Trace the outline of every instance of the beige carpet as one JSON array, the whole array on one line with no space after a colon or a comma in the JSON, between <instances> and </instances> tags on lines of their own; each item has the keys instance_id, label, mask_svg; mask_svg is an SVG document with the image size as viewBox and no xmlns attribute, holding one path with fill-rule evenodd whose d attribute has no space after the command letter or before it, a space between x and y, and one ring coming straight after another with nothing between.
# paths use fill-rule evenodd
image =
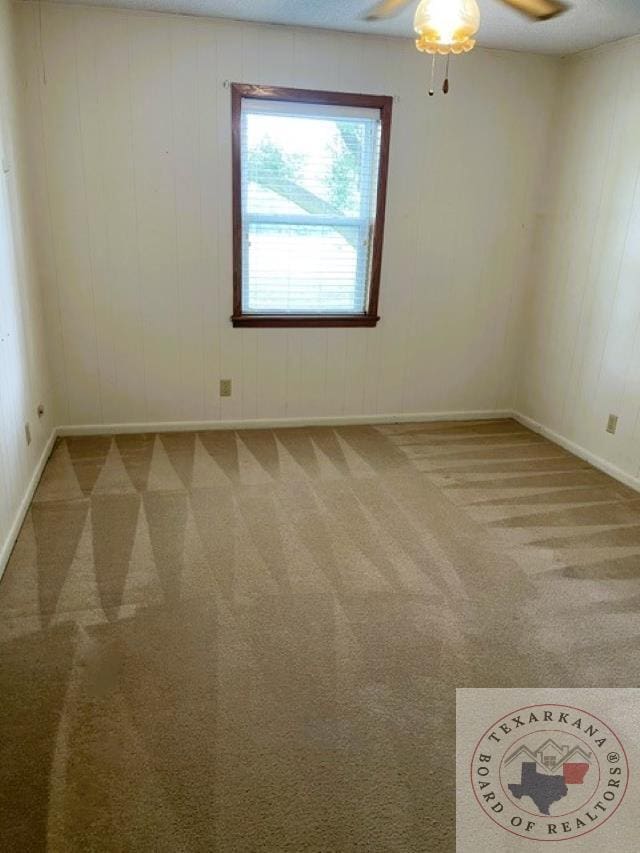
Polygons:
<instances>
[{"instance_id":1,"label":"beige carpet","mask_svg":"<svg viewBox=\"0 0 640 853\"><path fill-rule=\"evenodd\" d=\"M375 851L454 851L454 687L459 686L637 685L640 672L640 496L514 422L513 421L76 438L57 442L0 588L0 710L2 740L0 770L0 848L4 851Z\"/></svg>"}]
</instances>

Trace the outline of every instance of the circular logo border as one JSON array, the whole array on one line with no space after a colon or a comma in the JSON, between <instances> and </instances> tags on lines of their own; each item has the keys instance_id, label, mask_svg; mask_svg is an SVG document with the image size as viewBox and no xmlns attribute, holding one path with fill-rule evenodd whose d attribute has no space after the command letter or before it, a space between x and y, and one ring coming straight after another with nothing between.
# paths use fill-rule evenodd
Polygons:
<instances>
[{"instance_id":1,"label":"circular logo border","mask_svg":"<svg viewBox=\"0 0 640 853\"><path fill-rule=\"evenodd\" d=\"M519 838L538 843L554 843L566 841L573 841L586 836L603 826L618 810L622 804L627 792L631 775L627 753L621 740L616 731L606 722L588 710L567 704L553 703L538 703L520 707L508 712L499 718L486 729L478 740L472 753L469 771L469 779L472 791L482 813L501 829ZM521 834L502 824L486 812L479 799L473 781L474 758L482 741L494 727L506 718L523 711L543 707L552 708L565 708L580 712L598 721L610 731L616 739L624 756L627 771L626 776L626 782L619 801L615 809L598 824L587 831L578 835L542 839Z\"/></svg>"}]
</instances>

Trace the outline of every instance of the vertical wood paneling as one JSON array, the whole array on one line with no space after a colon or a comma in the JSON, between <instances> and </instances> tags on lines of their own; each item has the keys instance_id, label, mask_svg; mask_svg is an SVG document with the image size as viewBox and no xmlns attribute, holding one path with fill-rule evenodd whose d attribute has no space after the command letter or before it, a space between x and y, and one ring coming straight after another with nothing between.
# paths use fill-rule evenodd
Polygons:
<instances>
[{"instance_id":1,"label":"vertical wood paneling","mask_svg":"<svg viewBox=\"0 0 640 853\"><path fill-rule=\"evenodd\" d=\"M26 89L17 66L18 55L30 53L29 39L15 16L13 7L5 0L0 0L0 157L4 167L0 172L0 573L9 554L22 504L50 436L55 417L52 388L46 355L42 300L37 272L39 258L46 250L47 233L41 235L44 245L38 253L32 236L35 219L25 187L26 149L20 115L23 100L33 105L33 92ZM32 441L27 447L24 427L27 422L31 425ZM45 406L45 415L40 420L36 412L39 402Z\"/></svg>"},{"instance_id":2,"label":"vertical wood paneling","mask_svg":"<svg viewBox=\"0 0 640 853\"><path fill-rule=\"evenodd\" d=\"M102 339L113 346L112 385L101 388L104 415L118 422L125 418L141 423L147 419L144 335L144 312L138 234L138 205L136 185L136 166L133 143L130 57L126 21L105 11L91 16L78 10L78 25L86 28L87 76L91 67L95 82L95 107L99 117L97 122L100 138L97 147L102 178L101 199L108 257L105 271L105 292L96 296L99 311L104 308ZM109 329L118 329L118 334L109 334ZM103 325L106 316L111 325Z\"/></svg>"},{"instance_id":3,"label":"vertical wood paneling","mask_svg":"<svg viewBox=\"0 0 640 853\"><path fill-rule=\"evenodd\" d=\"M111 331L114 327L112 312L111 277L109 270L109 229L112 208L106 203L103 142L106 130L99 105L102 94L99 65L94 59L100 36L99 17L86 18L81 9L74 9L73 57L77 92L80 159L83 192L82 199L84 213L89 282L95 320L95 342L98 374L100 382L99 408L102 419L107 421L117 416L118 410L113 396L117 384L115 342Z\"/></svg>"},{"instance_id":4,"label":"vertical wood paneling","mask_svg":"<svg viewBox=\"0 0 640 853\"><path fill-rule=\"evenodd\" d=\"M43 41L48 77L46 87L33 63L24 66L30 87L39 94L44 151L32 144L34 163L34 196L49 199L48 215L39 228L50 229L55 252L44 273L48 289L60 303L60 330L50 318L56 368L67 384L59 387L68 423L241 419L491 409L509 406L517 341L512 297L522 286L531 235L522 227L531 217L558 62L550 58L480 51L455 61L450 96L426 97L429 64L408 41L209 20L43 4ZM381 295L382 322L374 329L232 329L231 324L231 210L229 93L224 80L387 94L396 96ZM18 8L26 30L36 42L38 22L28 1ZM219 399L218 379L233 379L233 397Z\"/></svg>"},{"instance_id":5,"label":"vertical wood paneling","mask_svg":"<svg viewBox=\"0 0 640 853\"><path fill-rule=\"evenodd\" d=\"M199 187L200 227L198 236L201 267L201 301L200 332L202 343L202 399L203 415L206 420L220 419L220 399L218 393L218 377L226 375L221 355L221 317L225 310L221 298L220 280L219 221L220 212L227 198L218 178L221 155L219 151L220 127L216 121L222 89L218 66L218 47L215 30L196 26L194 49L198 59L196 88L197 96L197 133L198 145L197 178ZM202 107L207 103L212 106L208 109Z\"/></svg>"},{"instance_id":6,"label":"vertical wood paneling","mask_svg":"<svg viewBox=\"0 0 640 853\"><path fill-rule=\"evenodd\" d=\"M217 128L217 154L214 195L216 211L216 235L218 243L218 277L216 283L218 294L217 329L218 327L221 378L231 378L233 382L233 397L221 399L219 410L221 419L237 420L243 417L244 384L242 367L243 339L250 330L232 328L229 318L232 313L232 267L231 122L229 89L222 86L235 81L242 82L243 40L243 28L227 23L220 23L214 27L202 27L205 31L217 40L217 78L214 104L216 113L208 115L212 125ZM204 101L200 106L207 112ZM217 387L213 391L217 396Z\"/></svg>"},{"instance_id":7,"label":"vertical wood paneling","mask_svg":"<svg viewBox=\"0 0 640 853\"><path fill-rule=\"evenodd\" d=\"M174 156L174 181L178 295L179 293L178 328L180 379L180 405L177 420L189 419L189 413L198 412L197 419L205 419L205 354L203 317L210 313L207 309L211 299L203 253L202 188L200 182L201 159L200 116L201 82L199 72L200 57L197 49L199 28L196 21L184 19L170 29L172 74L171 107ZM215 362L209 365L216 370Z\"/></svg>"},{"instance_id":8,"label":"vertical wood paneling","mask_svg":"<svg viewBox=\"0 0 640 853\"><path fill-rule=\"evenodd\" d=\"M88 421L102 418L102 393L97 346L97 332L93 275L90 252L90 238L80 118L80 108L76 56L76 29L73 9L42 4L42 50L46 67L46 82L39 76L37 68L33 70L44 90L40 102L42 106L47 185L53 242L64 351L69 417L73 420Z\"/></svg>"},{"instance_id":9,"label":"vertical wood paneling","mask_svg":"<svg viewBox=\"0 0 640 853\"><path fill-rule=\"evenodd\" d=\"M161 17L132 16L128 24L133 146L135 167L134 179L138 211L138 237L140 260L140 279L144 309L144 337L147 415L151 420L175 420L181 397L181 354L186 342L179 339L180 299L178 271L177 216L174 164L174 126L172 106L173 93L171 35L175 20Z\"/></svg>"},{"instance_id":10,"label":"vertical wood paneling","mask_svg":"<svg viewBox=\"0 0 640 853\"><path fill-rule=\"evenodd\" d=\"M632 40L563 60L558 120L554 127L556 154L550 175L545 207L536 244L544 248L528 300L532 308L526 356L523 362L518 404L521 411L635 477L640 473L640 249L640 41ZM609 412L621 416L615 437L604 432Z\"/></svg>"},{"instance_id":11,"label":"vertical wood paneling","mask_svg":"<svg viewBox=\"0 0 640 853\"><path fill-rule=\"evenodd\" d=\"M47 183L43 120L41 107L42 89L40 81L45 71L43 65L43 53L40 49L34 19L37 7L32 5L28 16L18 15L13 7L17 48L21 69L28 68L35 72L31 77L22 72L22 84L20 99L21 122L25 130L21 137L20 151L27 175L31 176L30 187L24 186L22 195L29 197L30 219L32 230L29 255L32 259L33 268L42 284L38 291L41 316L47 319L47 339L41 342L46 354L42 356L42 362L47 362L53 388L60 390L58 395L49 394L52 423L68 420L68 400L65 356L64 352L59 295Z\"/></svg>"}]
</instances>

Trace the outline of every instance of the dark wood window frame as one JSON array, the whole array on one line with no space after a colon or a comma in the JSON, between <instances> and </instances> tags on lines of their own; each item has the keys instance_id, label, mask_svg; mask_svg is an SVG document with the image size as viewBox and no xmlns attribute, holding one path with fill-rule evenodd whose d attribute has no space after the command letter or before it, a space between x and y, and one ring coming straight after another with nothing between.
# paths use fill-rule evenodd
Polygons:
<instances>
[{"instance_id":1,"label":"dark wood window frame","mask_svg":"<svg viewBox=\"0 0 640 853\"><path fill-rule=\"evenodd\" d=\"M389 96L344 93L233 83L231 87L232 136L233 250L233 313L231 319L234 327L374 327L379 320L378 307L383 244L393 97ZM376 206L371 254L371 268L366 311L362 314L243 314L242 297L242 249L243 233L241 189L242 185L241 138L241 105L245 98L378 109L380 113L381 129Z\"/></svg>"}]
</instances>

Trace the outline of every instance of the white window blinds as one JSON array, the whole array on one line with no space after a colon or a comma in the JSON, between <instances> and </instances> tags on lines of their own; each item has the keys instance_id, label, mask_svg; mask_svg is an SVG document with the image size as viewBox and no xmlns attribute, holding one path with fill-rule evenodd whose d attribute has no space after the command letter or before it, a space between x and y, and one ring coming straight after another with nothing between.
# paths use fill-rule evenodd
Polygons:
<instances>
[{"instance_id":1,"label":"white window blinds","mask_svg":"<svg viewBox=\"0 0 640 853\"><path fill-rule=\"evenodd\" d=\"M245 314L362 314L366 311L378 177L380 140L380 110L372 109L248 99L242 101L241 125L242 303Z\"/></svg>"}]
</instances>

